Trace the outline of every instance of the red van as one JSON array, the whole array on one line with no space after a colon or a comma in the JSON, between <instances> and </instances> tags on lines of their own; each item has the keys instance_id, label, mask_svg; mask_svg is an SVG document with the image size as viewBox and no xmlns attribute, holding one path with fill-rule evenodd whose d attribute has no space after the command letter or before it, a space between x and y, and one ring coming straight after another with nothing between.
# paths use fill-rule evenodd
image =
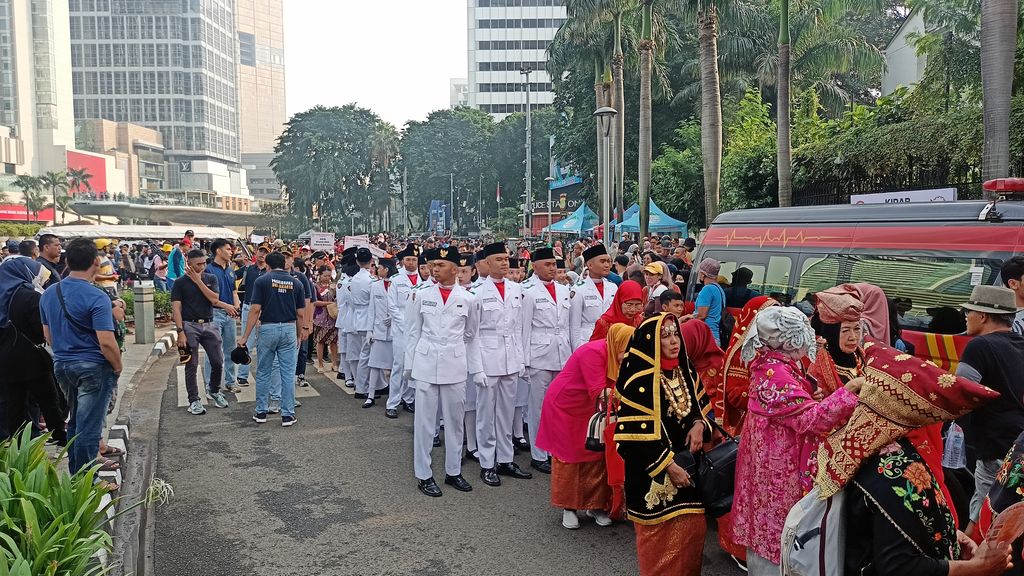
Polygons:
<instances>
[{"instance_id":1,"label":"red van","mask_svg":"<svg viewBox=\"0 0 1024 576\"><path fill-rule=\"evenodd\" d=\"M932 360L946 369L954 369L968 338L954 335L964 331L960 307L968 298L974 285L999 283L1000 264L1007 258L1024 253L1024 201L965 201L961 202L918 204L875 204L756 209L727 212L716 218L701 242L694 262L710 256L722 263L721 274L728 279L738 266L753 271L752 290L779 298L810 311L806 295L848 282L868 282L879 286L900 305L904 338L915 345L917 355Z\"/></svg>"}]
</instances>

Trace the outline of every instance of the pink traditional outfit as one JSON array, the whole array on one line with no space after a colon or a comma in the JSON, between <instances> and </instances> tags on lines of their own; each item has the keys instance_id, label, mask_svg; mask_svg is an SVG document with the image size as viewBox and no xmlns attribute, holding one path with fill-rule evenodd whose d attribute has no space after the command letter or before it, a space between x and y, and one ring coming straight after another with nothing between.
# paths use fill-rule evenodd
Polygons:
<instances>
[{"instance_id":1,"label":"pink traditional outfit","mask_svg":"<svg viewBox=\"0 0 1024 576\"><path fill-rule=\"evenodd\" d=\"M814 333L803 313L792 307L771 307L758 314L744 344L743 357L750 362L750 385L747 414L737 461L735 494L732 511L735 542L748 547L747 563L751 575L777 573L780 556L780 544L783 525L790 508L809 491L813 483L813 455L824 437L847 422L857 402L856 395L842 387L819 403L812 398L812 386L803 374L799 358L815 355Z\"/></svg>"},{"instance_id":2,"label":"pink traditional outfit","mask_svg":"<svg viewBox=\"0 0 1024 576\"><path fill-rule=\"evenodd\" d=\"M612 386L619 370L619 356L626 348L634 329L623 324L614 324L609 329L607 338L585 343L571 355L562 371L551 383L545 397L536 441L538 446L552 455L551 500L553 506L566 510L611 510L612 496L605 465L606 453L585 449L589 420L595 413L601 393Z\"/></svg>"}]
</instances>

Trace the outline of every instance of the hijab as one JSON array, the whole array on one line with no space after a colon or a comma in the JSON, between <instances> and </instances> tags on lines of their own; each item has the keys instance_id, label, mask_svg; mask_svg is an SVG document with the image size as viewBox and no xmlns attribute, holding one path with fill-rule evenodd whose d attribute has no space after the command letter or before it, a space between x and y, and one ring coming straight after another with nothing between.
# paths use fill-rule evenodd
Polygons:
<instances>
[{"instance_id":1,"label":"hijab","mask_svg":"<svg viewBox=\"0 0 1024 576\"><path fill-rule=\"evenodd\" d=\"M803 356L804 352L813 362L817 352L814 332L805 314L797 308L789 306L769 307L757 314L744 340L741 351L741 358L746 362L752 361L758 350L764 348L786 354L798 352Z\"/></svg>"},{"instance_id":2,"label":"hijab","mask_svg":"<svg viewBox=\"0 0 1024 576\"><path fill-rule=\"evenodd\" d=\"M724 425L737 431L741 422L741 414L746 412L750 376L748 368L741 358L741 348L757 314L763 310L780 305L778 301L768 296L758 296L748 301L741 310L724 359L725 366L723 394L719 396L723 404L715 409L724 414Z\"/></svg>"},{"instance_id":3,"label":"hijab","mask_svg":"<svg viewBox=\"0 0 1024 576\"><path fill-rule=\"evenodd\" d=\"M624 324L614 324L608 328L606 339L607 351L607 364L606 375L609 380L613 382L617 379L620 370L621 362L619 358L620 353L624 352L627 348L635 330L634 326L628 326Z\"/></svg>"},{"instance_id":4,"label":"hijab","mask_svg":"<svg viewBox=\"0 0 1024 576\"><path fill-rule=\"evenodd\" d=\"M725 354L718 344L706 323L701 321L687 321L680 325L681 336L687 355L712 397L716 398L719 376L723 370Z\"/></svg>"},{"instance_id":5,"label":"hijab","mask_svg":"<svg viewBox=\"0 0 1024 576\"><path fill-rule=\"evenodd\" d=\"M592 337L591 340L603 338L607 333L607 329L616 324L624 324L634 327L638 326L644 317L642 311L631 317L625 315L622 311L622 306L626 301L634 300L643 301L643 288L635 281L626 280L619 287L608 310L598 319L598 324L602 324L606 327L604 333L595 333L596 338Z\"/></svg>"},{"instance_id":6,"label":"hijab","mask_svg":"<svg viewBox=\"0 0 1024 576\"><path fill-rule=\"evenodd\" d=\"M9 307L13 297L18 290L22 288L32 289L39 293L43 292L43 285L50 274L49 270L37 262L27 257L19 257L9 259L0 264L0 302L4 303L0 308L0 326L6 326L10 321Z\"/></svg>"}]
</instances>

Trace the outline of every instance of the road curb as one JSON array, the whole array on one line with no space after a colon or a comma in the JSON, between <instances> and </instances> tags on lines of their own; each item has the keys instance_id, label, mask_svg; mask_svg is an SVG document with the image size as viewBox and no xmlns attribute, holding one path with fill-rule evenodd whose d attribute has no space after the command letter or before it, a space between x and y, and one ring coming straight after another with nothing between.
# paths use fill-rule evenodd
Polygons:
<instances>
[{"instance_id":1,"label":"road curb","mask_svg":"<svg viewBox=\"0 0 1024 576\"><path fill-rule=\"evenodd\" d=\"M154 345L152 351L127 386L121 399L118 411L109 432L108 444L122 449L121 468L111 480L120 483L116 508L128 506L145 499L153 480L162 395L167 383L167 373L162 370L152 370L168 351L173 349L176 333L169 330ZM113 549L109 557L113 560L109 574L117 576L152 574L152 513L144 506L139 506L117 517L111 528ZM170 368L171 361L168 357L165 361Z\"/></svg>"}]
</instances>

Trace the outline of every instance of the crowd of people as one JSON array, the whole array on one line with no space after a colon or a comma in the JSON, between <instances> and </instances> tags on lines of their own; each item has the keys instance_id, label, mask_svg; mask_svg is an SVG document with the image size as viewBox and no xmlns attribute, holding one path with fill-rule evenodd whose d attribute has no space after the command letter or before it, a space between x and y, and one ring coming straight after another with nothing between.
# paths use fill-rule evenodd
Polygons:
<instances>
[{"instance_id":1,"label":"crowd of people","mask_svg":"<svg viewBox=\"0 0 1024 576\"><path fill-rule=\"evenodd\" d=\"M37 245L19 244L0 266L0 326L6 324L4 356L39 359L3 373L8 432L25 423L51 431L56 442L78 435L69 457L73 471L103 461L102 422L121 367L116 333L119 285L144 278L169 291L191 414L205 414L204 397L219 409L254 379L256 401L252 421L261 426L278 414L284 428L297 424L295 388L306 386L306 364L344 383L366 410L382 402L385 419L411 414L414 424L412 471L419 491L432 498L444 495L431 467L434 449L444 446L444 485L462 493L474 490L463 472L466 459L479 465L479 481L490 487L550 474L551 502L566 529L577 529L585 518L602 527L626 519L633 523L641 575L700 574L708 521L717 522L720 546L752 575L779 574L791 550L782 545L787 514L805 499L845 495L843 541L821 541L822 550L843 559L839 574L998 575L1022 564L1020 545L985 538L994 517L1024 497L1024 456L1024 257L1003 263L1003 286L977 286L963 307L970 340L953 374L919 358L901 335L896 303L871 283L844 284L810 295L807 310L754 289L750 270L739 267L728 282L712 257L694 263L694 240L653 237L606 246L592 240L546 246L430 237L409 239L380 234L357 246L337 246L334 253L273 239L242 251L224 239L130 246L101 241L40 238ZM711 515L699 463L718 443L738 437L732 505ZM204 395L198 385L199 348L205 352ZM529 467L514 462L517 452L529 453Z\"/></svg>"}]
</instances>

